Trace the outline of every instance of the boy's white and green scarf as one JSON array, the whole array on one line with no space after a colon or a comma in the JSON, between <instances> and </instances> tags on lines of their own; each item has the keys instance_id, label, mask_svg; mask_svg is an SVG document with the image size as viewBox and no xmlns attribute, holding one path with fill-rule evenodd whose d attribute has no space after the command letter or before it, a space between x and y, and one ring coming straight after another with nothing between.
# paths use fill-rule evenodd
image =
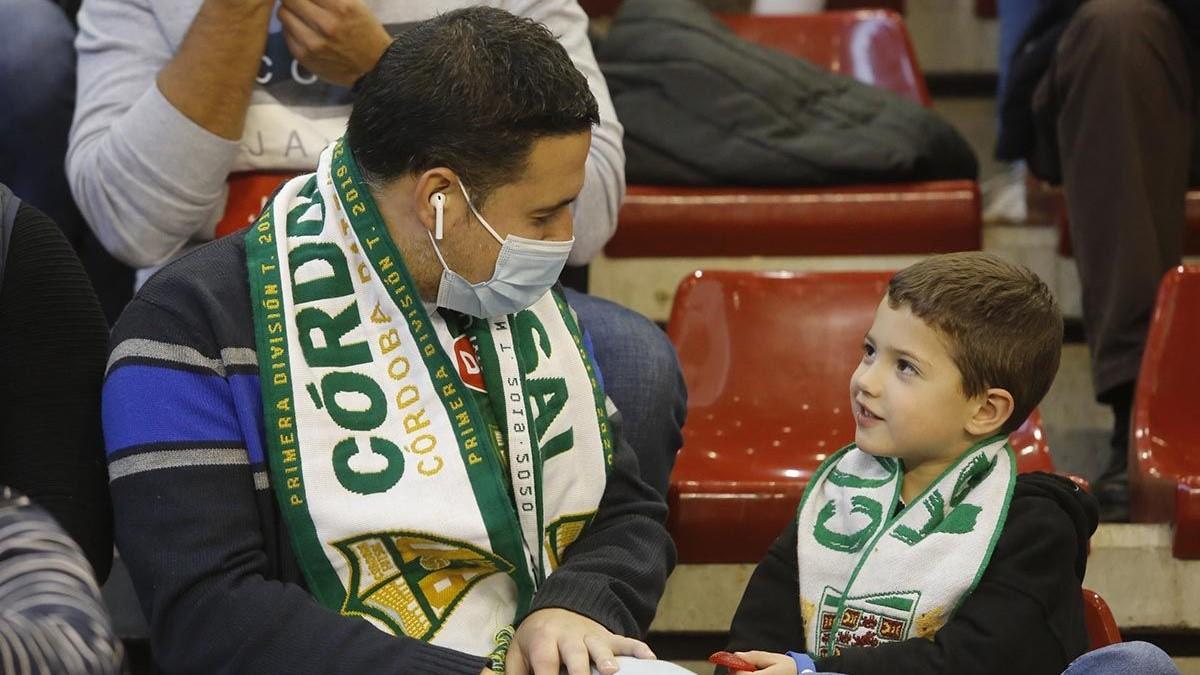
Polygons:
<instances>
[{"instance_id":1,"label":"boy's white and green scarf","mask_svg":"<svg viewBox=\"0 0 1200 675\"><path fill-rule=\"evenodd\" d=\"M531 309L489 321L426 310L345 143L339 140L322 152L317 173L290 180L277 193L246 237L271 482L310 589L320 604L346 615L362 616L381 630L492 658L500 666L509 628L527 612L534 592L594 516L605 486L614 447L604 398L574 315L557 293L547 292Z\"/></svg>"},{"instance_id":2,"label":"boy's white and green scarf","mask_svg":"<svg viewBox=\"0 0 1200 675\"><path fill-rule=\"evenodd\" d=\"M896 514L904 471L899 460L873 456L851 445L837 452L820 466L807 488L798 511L798 554L800 605L808 651L818 657L837 655L844 647L871 647L916 637L931 639L978 583L1005 522L1015 479L1015 459L1004 437L993 437L969 449L916 499Z\"/></svg>"}]
</instances>

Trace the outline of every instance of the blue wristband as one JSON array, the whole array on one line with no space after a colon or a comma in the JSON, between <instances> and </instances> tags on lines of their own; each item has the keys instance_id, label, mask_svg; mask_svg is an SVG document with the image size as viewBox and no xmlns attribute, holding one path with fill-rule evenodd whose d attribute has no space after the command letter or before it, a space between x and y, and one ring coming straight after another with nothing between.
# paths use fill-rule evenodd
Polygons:
<instances>
[{"instance_id":1,"label":"blue wristband","mask_svg":"<svg viewBox=\"0 0 1200 675\"><path fill-rule=\"evenodd\" d=\"M806 654L789 651L785 654L792 658L796 665L798 673L815 672L815 664L811 657Z\"/></svg>"}]
</instances>

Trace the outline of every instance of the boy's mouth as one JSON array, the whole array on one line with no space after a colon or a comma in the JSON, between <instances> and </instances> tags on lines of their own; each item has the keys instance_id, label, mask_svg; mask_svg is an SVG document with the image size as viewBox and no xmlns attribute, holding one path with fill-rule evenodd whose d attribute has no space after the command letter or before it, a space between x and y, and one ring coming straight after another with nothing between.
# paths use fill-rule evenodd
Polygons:
<instances>
[{"instance_id":1,"label":"boy's mouth","mask_svg":"<svg viewBox=\"0 0 1200 675\"><path fill-rule=\"evenodd\" d=\"M856 422L860 425L871 425L884 419L875 413L858 401L854 401L854 414Z\"/></svg>"}]
</instances>

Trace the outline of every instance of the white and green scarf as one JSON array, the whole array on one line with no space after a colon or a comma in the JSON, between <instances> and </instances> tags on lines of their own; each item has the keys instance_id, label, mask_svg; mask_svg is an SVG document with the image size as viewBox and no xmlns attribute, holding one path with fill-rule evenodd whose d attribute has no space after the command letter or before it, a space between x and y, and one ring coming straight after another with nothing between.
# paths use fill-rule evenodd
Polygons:
<instances>
[{"instance_id":1,"label":"white and green scarf","mask_svg":"<svg viewBox=\"0 0 1200 675\"><path fill-rule=\"evenodd\" d=\"M559 295L549 291L527 311L488 321L426 309L348 150L340 140L324 150L316 173L289 180L275 196L246 237L271 481L310 590L321 604L342 614L363 617L379 629L502 661L506 630L528 611L534 592L594 516L605 487L613 446L605 401L575 317Z\"/></svg>"},{"instance_id":2,"label":"white and green scarf","mask_svg":"<svg viewBox=\"0 0 1200 675\"><path fill-rule=\"evenodd\" d=\"M931 639L978 583L1005 522L1015 480L1015 459L1004 437L993 437L969 449L918 497L896 514L904 472L899 460L873 456L851 445L839 451L822 464L808 485L798 511L798 550L800 605L808 651L818 657L837 655L844 647L871 647L916 637Z\"/></svg>"}]
</instances>

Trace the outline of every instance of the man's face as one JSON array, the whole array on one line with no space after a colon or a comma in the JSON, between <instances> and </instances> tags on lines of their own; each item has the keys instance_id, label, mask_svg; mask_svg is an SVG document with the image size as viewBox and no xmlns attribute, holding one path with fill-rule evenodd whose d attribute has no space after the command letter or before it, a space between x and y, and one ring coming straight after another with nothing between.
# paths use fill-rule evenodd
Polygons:
<instances>
[{"instance_id":1,"label":"man's face","mask_svg":"<svg viewBox=\"0 0 1200 675\"><path fill-rule=\"evenodd\" d=\"M874 321L864 341L863 356L850 381L851 406L856 422L855 443L871 455L893 457L915 463L956 457L970 445L971 439L965 428L977 403L966 398L962 390L962 377L942 336L903 305L897 308L890 307L886 296L877 308Z\"/></svg>"},{"instance_id":2,"label":"man's face","mask_svg":"<svg viewBox=\"0 0 1200 675\"><path fill-rule=\"evenodd\" d=\"M583 185L586 161L591 140L591 132L541 138L532 147L523 175L517 181L495 188L482 206L475 195L471 195L473 204L502 239L511 234L534 240L563 241L573 237L571 205L578 195ZM466 218L458 223L447 223L444 239L438 242L450 268L474 285L492 278L501 246L478 221L468 209L464 209ZM462 192L447 191L447 199L463 199Z\"/></svg>"}]
</instances>

